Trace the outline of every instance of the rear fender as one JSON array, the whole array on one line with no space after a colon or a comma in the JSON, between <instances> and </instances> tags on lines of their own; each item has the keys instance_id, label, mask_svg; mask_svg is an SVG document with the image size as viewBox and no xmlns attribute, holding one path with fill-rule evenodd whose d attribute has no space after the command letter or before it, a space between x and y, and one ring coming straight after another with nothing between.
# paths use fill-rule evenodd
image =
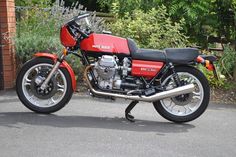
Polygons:
<instances>
[{"instance_id":1,"label":"rear fender","mask_svg":"<svg viewBox=\"0 0 236 157\"><path fill-rule=\"evenodd\" d=\"M71 77L73 91L76 91L76 81L74 72L70 65L64 60L60 65L60 67L66 68L69 73ZM52 54L41 52L39 52L33 55L36 57L42 57L49 58L53 60L55 62L57 61L58 57L56 54Z\"/></svg>"}]
</instances>

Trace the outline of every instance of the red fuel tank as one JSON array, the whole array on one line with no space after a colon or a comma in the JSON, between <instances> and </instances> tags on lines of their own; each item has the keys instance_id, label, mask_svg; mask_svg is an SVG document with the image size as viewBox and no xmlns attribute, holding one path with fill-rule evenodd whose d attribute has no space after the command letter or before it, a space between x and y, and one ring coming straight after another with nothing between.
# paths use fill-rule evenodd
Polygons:
<instances>
[{"instance_id":1,"label":"red fuel tank","mask_svg":"<svg viewBox=\"0 0 236 157\"><path fill-rule=\"evenodd\" d=\"M80 44L80 49L87 52L98 53L110 53L116 55L121 54L126 55L130 55L129 47L128 46L127 39L110 35L106 34L98 34L92 33L94 34L90 34L88 38L82 40Z\"/></svg>"}]
</instances>

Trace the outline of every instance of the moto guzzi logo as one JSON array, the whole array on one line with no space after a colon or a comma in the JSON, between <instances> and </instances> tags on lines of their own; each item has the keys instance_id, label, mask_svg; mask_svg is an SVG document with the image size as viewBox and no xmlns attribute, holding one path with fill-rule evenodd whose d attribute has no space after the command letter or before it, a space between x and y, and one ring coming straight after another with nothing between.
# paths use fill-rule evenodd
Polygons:
<instances>
[{"instance_id":1,"label":"moto guzzi logo","mask_svg":"<svg viewBox=\"0 0 236 157\"><path fill-rule=\"evenodd\" d=\"M104 49L111 49L111 46L101 45L92 45L93 48Z\"/></svg>"},{"instance_id":2,"label":"moto guzzi logo","mask_svg":"<svg viewBox=\"0 0 236 157\"><path fill-rule=\"evenodd\" d=\"M158 71L156 69L152 68L141 68L141 72L142 71L154 72Z\"/></svg>"}]
</instances>

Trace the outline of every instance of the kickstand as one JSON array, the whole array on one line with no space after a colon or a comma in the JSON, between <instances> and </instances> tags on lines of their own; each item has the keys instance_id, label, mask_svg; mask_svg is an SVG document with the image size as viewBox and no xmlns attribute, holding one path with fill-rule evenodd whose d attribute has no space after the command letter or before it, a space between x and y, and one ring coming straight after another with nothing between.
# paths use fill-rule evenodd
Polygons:
<instances>
[{"instance_id":1,"label":"kickstand","mask_svg":"<svg viewBox=\"0 0 236 157\"><path fill-rule=\"evenodd\" d=\"M134 116L132 116L130 112L131 112L131 111L136 105L139 101L132 101L128 106L125 111L125 117L128 121L132 122L136 122L134 120Z\"/></svg>"}]
</instances>

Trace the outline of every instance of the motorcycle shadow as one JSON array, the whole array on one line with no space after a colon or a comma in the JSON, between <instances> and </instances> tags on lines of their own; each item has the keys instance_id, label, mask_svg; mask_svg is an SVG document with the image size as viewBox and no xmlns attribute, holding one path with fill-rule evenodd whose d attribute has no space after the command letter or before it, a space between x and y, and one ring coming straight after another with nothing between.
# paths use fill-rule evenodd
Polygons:
<instances>
[{"instance_id":1,"label":"motorcycle shadow","mask_svg":"<svg viewBox=\"0 0 236 157\"><path fill-rule=\"evenodd\" d=\"M119 130L139 132L155 132L163 134L166 133L179 133L188 132L188 130L196 127L191 124L177 124L169 122L148 121L146 120L138 120L134 123L129 122L125 118L113 117L115 118L107 117L101 117L79 116L66 116L51 114L48 115L31 113L32 112L7 112L5 113L0 113L0 127L21 128L25 125L40 126L48 126L58 128L71 128L75 127L82 128L99 128L104 129Z\"/></svg>"}]
</instances>

